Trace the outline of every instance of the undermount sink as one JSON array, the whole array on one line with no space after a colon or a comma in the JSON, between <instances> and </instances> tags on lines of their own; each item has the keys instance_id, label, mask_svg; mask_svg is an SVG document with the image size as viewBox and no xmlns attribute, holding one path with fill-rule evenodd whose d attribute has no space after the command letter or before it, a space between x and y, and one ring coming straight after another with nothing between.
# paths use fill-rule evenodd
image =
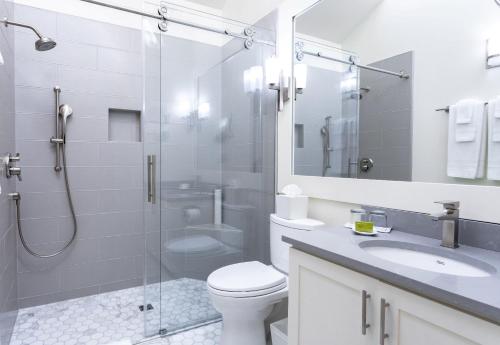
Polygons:
<instances>
[{"instance_id":1,"label":"undermount sink","mask_svg":"<svg viewBox=\"0 0 500 345\"><path fill-rule=\"evenodd\" d=\"M466 277L487 277L496 273L496 269L492 266L484 262L465 255L456 253L437 247L433 247L403 242L379 240L363 241L359 245L364 251L376 257L399 264L423 270L444 274Z\"/></svg>"}]
</instances>

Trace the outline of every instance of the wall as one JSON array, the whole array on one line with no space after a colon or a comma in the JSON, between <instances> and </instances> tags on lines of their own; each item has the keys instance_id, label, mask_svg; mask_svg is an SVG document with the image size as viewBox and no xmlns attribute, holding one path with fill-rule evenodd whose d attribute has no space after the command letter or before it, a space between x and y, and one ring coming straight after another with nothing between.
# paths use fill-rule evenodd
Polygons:
<instances>
[{"instance_id":1,"label":"wall","mask_svg":"<svg viewBox=\"0 0 500 345\"><path fill-rule=\"evenodd\" d=\"M491 37L497 37L500 30L500 8L492 1L449 0L436 2L431 0L412 1L384 0L342 43L344 47L359 53L363 63L369 63L410 51L414 51L415 76L413 81L414 86L413 161L413 181L447 183L490 184L499 184L484 180L478 181L450 178L446 176L448 118L446 113L435 110L455 103L464 98L477 98L486 101L500 94L500 69L486 70L485 65L486 40ZM461 25L466 17L467 25Z\"/></svg>"},{"instance_id":2,"label":"wall","mask_svg":"<svg viewBox=\"0 0 500 345\"><path fill-rule=\"evenodd\" d=\"M15 209L13 201L8 198L8 193L15 192L15 178L6 179L3 162L0 162L0 264L0 344L5 345L9 344L13 326L17 316L17 286L16 273L17 269L16 236ZM15 132L14 109L14 32L11 27L6 28L1 24L0 29L0 53L3 57L4 64L0 64L0 154L1 160L6 153L16 153L14 133ZM0 0L0 18L13 16L14 9L11 3Z\"/></svg>"},{"instance_id":3,"label":"wall","mask_svg":"<svg viewBox=\"0 0 500 345\"><path fill-rule=\"evenodd\" d=\"M297 176L291 174L292 143L290 139L292 128L292 102L289 102L279 115L278 136L279 147L278 162L278 189L289 183L298 184L305 192L313 198L310 214L332 223L341 224L349 218L349 208L363 203L391 208L422 212L435 212L440 209L432 202L443 199L453 199L462 201L461 213L464 218L494 222L500 222L496 201L500 193L497 187L460 185L453 184L362 180ZM279 16L279 55L287 73L291 73L292 51L292 18L317 1L286 0L280 7ZM484 63L484 38L493 33L485 29L483 34L474 33L474 38L468 48L468 52L474 55L480 63L474 67L474 71L468 71L467 76L482 72L490 86L500 79L494 77L499 70L485 76ZM462 10L476 13L480 17L496 19L499 9L493 2L485 1L491 13L476 12L475 2L461 1L460 6L456 6L456 2L450 0L437 4L443 11L451 9L455 11ZM433 102L432 109L427 109L425 115L416 110L415 115L430 118L434 121L441 121L444 126L447 119L436 115L434 108L435 103L441 103L442 99ZM443 24L441 16L436 13L436 22L441 26L428 29L430 33L440 32L448 26ZM440 68L451 61L435 61L436 53L433 53L433 68ZM364 62L368 63L402 52L398 51L387 52L383 55ZM384 42L391 42L395 35L401 42L408 38L403 35L397 36L398 31L393 30L390 35L391 39ZM399 2L406 6L418 7L419 1ZM434 100L437 95L427 92L423 96ZM393 16L389 22L393 25L398 21L399 16ZM453 97L450 101L456 101L457 94L453 91ZM437 82L434 78L423 82L430 83ZM428 135L434 135L434 126L428 126L433 131ZM411 51L412 47L404 47L404 51ZM485 87L484 92L490 91L495 89ZM376 46L366 45L375 51ZM425 25L418 26L427 30ZM447 93L454 90L443 90ZM468 9L469 4L474 9ZM412 8L407 13L413 13ZM497 19L495 24L500 25Z\"/></svg>"},{"instance_id":4,"label":"wall","mask_svg":"<svg viewBox=\"0 0 500 345\"><path fill-rule=\"evenodd\" d=\"M63 255L50 259L35 259L18 246L18 296L21 307L35 305L142 284L144 260L144 233L142 219L142 143L132 141L114 142L108 141L108 108L143 110L142 58L142 39L140 31L16 4L16 19L36 26L45 34L55 39L59 46L48 52L35 52L33 34L16 28L16 148L22 155L23 181L16 185L22 196L22 226L28 243L37 251L48 253L62 247L72 234L72 225L62 175L54 172L55 149L48 139L54 135L54 86L58 85L62 88L61 101L71 106L75 112L68 122L67 147L68 175L76 211L79 233L75 245Z\"/></svg>"},{"instance_id":5,"label":"wall","mask_svg":"<svg viewBox=\"0 0 500 345\"><path fill-rule=\"evenodd\" d=\"M383 180L412 181L412 104L413 62L412 52L388 58L370 65L379 68L398 71L403 70L410 75L410 79L402 79L366 70L360 70L360 87L371 88L368 92L361 91L359 122L360 128L360 144L359 159L370 158L374 160L374 167L367 172L359 171L359 178L363 178Z\"/></svg>"}]
</instances>

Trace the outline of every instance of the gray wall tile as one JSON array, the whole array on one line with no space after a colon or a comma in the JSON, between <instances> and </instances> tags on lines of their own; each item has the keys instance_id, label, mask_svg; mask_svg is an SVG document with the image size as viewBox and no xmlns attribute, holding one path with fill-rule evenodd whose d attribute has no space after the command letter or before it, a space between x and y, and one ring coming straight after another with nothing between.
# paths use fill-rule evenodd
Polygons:
<instances>
[{"instance_id":1,"label":"gray wall tile","mask_svg":"<svg viewBox=\"0 0 500 345\"><path fill-rule=\"evenodd\" d=\"M368 172L359 172L359 177L365 179L374 179L411 181L412 151L412 78L405 80L384 75L370 71L361 71L361 87L369 87L370 91L364 94L360 102L360 147L359 152L360 158L373 158L375 167ZM373 64L375 67L393 70L404 70L412 76L413 70L413 53L409 52L386 59Z\"/></svg>"},{"instance_id":2,"label":"gray wall tile","mask_svg":"<svg viewBox=\"0 0 500 345\"><path fill-rule=\"evenodd\" d=\"M17 296L17 243L15 217L13 203L6 195L15 191L15 179L8 179L1 173L0 182L2 190L0 197L0 344L9 344L18 309ZM15 154L15 100L14 95L15 79L15 65L14 52L15 48L14 27L0 26L0 47L4 60L4 65L0 66L0 155L10 152ZM12 3L0 0L0 17L7 17L12 18L13 12Z\"/></svg>"}]
</instances>

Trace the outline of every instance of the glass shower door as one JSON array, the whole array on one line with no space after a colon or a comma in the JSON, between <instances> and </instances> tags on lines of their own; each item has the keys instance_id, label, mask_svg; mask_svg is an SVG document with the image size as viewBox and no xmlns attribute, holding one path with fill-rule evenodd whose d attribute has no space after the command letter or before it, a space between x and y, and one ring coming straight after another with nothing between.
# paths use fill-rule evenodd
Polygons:
<instances>
[{"instance_id":1,"label":"glass shower door","mask_svg":"<svg viewBox=\"0 0 500 345\"><path fill-rule=\"evenodd\" d=\"M156 109L152 112L151 145L147 154L156 153L156 204L145 203L145 222L152 231L147 234L146 255L146 299L152 306L146 314L146 329L149 334L170 334L220 320L220 315L213 307L207 290L206 281L209 274L222 266L243 261L256 260L269 263L269 215L274 209L274 146L276 111L276 92L264 88L263 71L264 61L275 53L274 45L256 44L249 50L244 48L244 41L204 30L183 27L179 32L173 25L167 34L162 34L158 44L153 47L152 66L159 66L161 72L151 77L152 86L151 104L160 105L161 112ZM247 26L197 12L174 8L169 4L170 15L210 27L227 28L235 32L242 32ZM274 42L275 33L259 27L258 36ZM275 23L273 18L267 22Z\"/></svg>"},{"instance_id":2,"label":"glass shower door","mask_svg":"<svg viewBox=\"0 0 500 345\"><path fill-rule=\"evenodd\" d=\"M161 50L161 37L157 27L157 21L149 18L143 18L143 69L144 73L143 86L143 105L142 128L143 152L143 191L143 206L145 239L144 292L144 302L142 308L144 319L144 332L146 337L158 335L161 328L161 291L160 287L161 277L161 208L162 202L161 177L161 154L162 150L161 141L162 134L161 117L161 104L162 96L161 83L162 79Z\"/></svg>"}]
</instances>

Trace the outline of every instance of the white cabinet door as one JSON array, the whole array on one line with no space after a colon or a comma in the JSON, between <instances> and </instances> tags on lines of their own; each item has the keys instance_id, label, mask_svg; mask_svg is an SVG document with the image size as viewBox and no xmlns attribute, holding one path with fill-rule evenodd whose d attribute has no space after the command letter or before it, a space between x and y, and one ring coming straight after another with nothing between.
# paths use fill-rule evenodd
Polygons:
<instances>
[{"instance_id":1,"label":"white cabinet door","mask_svg":"<svg viewBox=\"0 0 500 345\"><path fill-rule=\"evenodd\" d=\"M386 329L389 336L384 342L388 345L474 345L478 344L485 345L500 345L500 326L487 322L441 304L383 283L379 283L379 290L380 298L385 298L390 305L387 309Z\"/></svg>"},{"instance_id":2,"label":"white cabinet door","mask_svg":"<svg viewBox=\"0 0 500 345\"><path fill-rule=\"evenodd\" d=\"M476 345L500 345L500 326L493 324L457 310L397 288L353 271L291 248L290 255L289 300L289 345ZM363 290L372 296L366 302L366 322L371 326L362 335L362 313ZM384 308L381 303L382 299L390 305ZM388 337L382 340L381 335L386 333ZM383 315L386 321L382 324Z\"/></svg>"},{"instance_id":3,"label":"white cabinet door","mask_svg":"<svg viewBox=\"0 0 500 345\"><path fill-rule=\"evenodd\" d=\"M377 314L375 310L375 288L378 282L373 279L299 251L291 249L290 256L289 295L289 345L375 345L374 340L378 329ZM363 291L372 294L371 298L366 299L366 322L371 326L367 328L365 336L362 334L363 304Z\"/></svg>"}]
</instances>

